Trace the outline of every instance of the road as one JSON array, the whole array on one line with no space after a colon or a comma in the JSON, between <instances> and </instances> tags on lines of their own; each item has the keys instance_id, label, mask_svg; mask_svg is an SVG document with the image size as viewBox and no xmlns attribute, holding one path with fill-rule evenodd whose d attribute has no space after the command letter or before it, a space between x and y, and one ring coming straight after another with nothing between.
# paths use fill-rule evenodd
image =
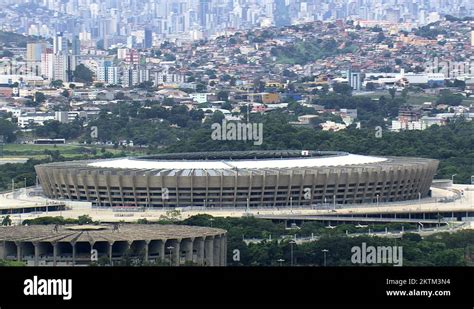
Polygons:
<instances>
[{"instance_id":1,"label":"road","mask_svg":"<svg viewBox=\"0 0 474 309\"><path fill-rule=\"evenodd\" d=\"M474 185L455 185L445 190L433 188L433 198L393 203L352 205L337 205L336 209L319 205L312 208L253 208L249 210L242 208L221 209L213 208L189 209L181 208L179 219L184 219L199 214L209 214L213 216L220 217L265 216L285 215L290 216L323 216L346 215L377 214L411 213L422 212L439 212L462 211L474 212ZM81 215L87 214L97 221L106 222L116 222L120 221L131 222L141 219L156 221L162 216L166 216L169 209L148 209L142 212L135 212L119 213L109 208L92 208L91 203L53 200L40 196L29 196L34 189L30 188L25 195L24 189L16 191L14 195L10 193L0 195L0 209L12 209L50 203L64 202L69 209L65 211L49 212L48 216L62 216L66 218L76 218ZM462 197L451 202L445 203L438 202L440 199L456 197L461 190L465 193ZM45 212L37 214L22 214L23 219L45 216Z\"/></svg>"}]
</instances>

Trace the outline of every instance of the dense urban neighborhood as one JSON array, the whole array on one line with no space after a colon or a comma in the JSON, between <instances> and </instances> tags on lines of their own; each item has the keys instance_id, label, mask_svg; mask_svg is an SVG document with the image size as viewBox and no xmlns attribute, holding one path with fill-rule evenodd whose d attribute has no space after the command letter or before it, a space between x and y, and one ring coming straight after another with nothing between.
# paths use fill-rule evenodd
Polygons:
<instances>
[{"instance_id":1,"label":"dense urban neighborhood","mask_svg":"<svg viewBox=\"0 0 474 309\"><path fill-rule=\"evenodd\" d=\"M92 46L85 40L58 32L49 39L3 31L1 36L0 103L0 126L4 145L2 155L17 155L15 148L32 144L65 144L78 146L83 156L111 156L137 152L188 151L252 149L300 149L316 147L322 150L338 150L377 154L434 156L443 160L439 177L449 177L456 173L460 182L469 182L472 174L474 97L470 97L474 88L474 37L471 18L438 17L436 21L417 28L405 23L384 22L370 23L360 20L326 22L318 21L297 25L233 31L206 39L194 40L154 40L150 46L113 44L107 48L99 44ZM212 125L216 123L226 128L238 124L263 124L261 145L248 141L230 141L221 144L212 137ZM58 157L60 147L45 155ZM463 153L456 159L446 153ZM6 176L3 186L10 184Z\"/></svg>"}]
</instances>

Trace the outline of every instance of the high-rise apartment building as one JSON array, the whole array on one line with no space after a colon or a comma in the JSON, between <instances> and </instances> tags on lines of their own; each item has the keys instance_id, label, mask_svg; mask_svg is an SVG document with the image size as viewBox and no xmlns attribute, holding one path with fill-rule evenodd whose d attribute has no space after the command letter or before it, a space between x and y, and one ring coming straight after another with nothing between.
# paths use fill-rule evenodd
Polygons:
<instances>
[{"instance_id":1,"label":"high-rise apartment building","mask_svg":"<svg viewBox=\"0 0 474 309\"><path fill-rule=\"evenodd\" d=\"M351 86L353 90L360 91L361 89L362 84L361 73L359 72L354 72L351 70L350 69L347 73L347 77L349 85Z\"/></svg>"},{"instance_id":2,"label":"high-rise apartment building","mask_svg":"<svg viewBox=\"0 0 474 309\"><path fill-rule=\"evenodd\" d=\"M53 58L54 54L52 49L48 48L41 55L41 72L42 76L49 80L53 80L54 77L53 70L54 59Z\"/></svg>"},{"instance_id":3,"label":"high-rise apartment building","mask_svg":"<svg viewBox=\"0 0 474 309\"><path fill-rule=\"evenodd\" d=\"M153 44L152 31L149 29L145 29L144 32L144 48L151 48Z\"/></svg>"},{"instance_id":4,"label":"high-rise apartment building","mask_svg":"<svg viewBox=\"0 0 474 309\"><path fill-rule=\"evenodd\" d=\"M53 39L53 52L54 54L58 54L60 52L64 52L65 54L68 50L68 40L62 35L64 34L60 32L55 35Z\"/></svg>"},{"instance_id":5,"label":"high-rise apartment building","mask_svg":"<svg viewBox=\"0 0 474 309\"><path fill-rule=\"evenodd\" d=\"M74 36L72 40L72 47L71 51L72 55L79 56L80 54L81 47L81 43L79 37L80 36Z\"/></svg>"},{"instance_id":6,"label":"high-rise apartment building","mask_svg":"<svg viewBox=\"0 0 474 309\"><path fill-rule=\"evenodd\" d=\"M98 66L96 74L97 78L97 81L102 82L108 85L114 85L119 84L119 68L112 65L114 64L110 61L104 61Z\"/></svg>"},{"instance_id":7,"label":"high-rise apartment building","mask_svg":"<svg viewBox=\"0 0 474 309\"><path fill-rule=\"evenodd\" d=\"M46 48L46 44L44 43L28 43L27 46L27 54L26 59L28 62L32 62L41 61L41 55Z\"/></svg>"}]
</instances>

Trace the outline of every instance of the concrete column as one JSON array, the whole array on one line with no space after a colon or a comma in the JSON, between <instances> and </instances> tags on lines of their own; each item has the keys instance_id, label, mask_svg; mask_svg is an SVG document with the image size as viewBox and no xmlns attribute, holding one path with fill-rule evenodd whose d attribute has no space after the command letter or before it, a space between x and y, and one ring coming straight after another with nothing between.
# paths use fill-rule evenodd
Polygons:
<instances>
[{"instance_id":1,"label":"concrete column","mask_svg":"<svg viewBox=\"0 0 474 309\"><path fill-rule=\"evenodd\" d=\"M184 248L186 252L186 256L185 260L193 262L193 246L194 238L192 238L185 240L183 243Z\"/></svg>"},{"instance_id":2,"label":"concrete column","mask_svg":"<svg viewBox=\"0 0 474 309\"><path fill-rule=\"evenodd\" d=\"M73 266L75 266L76 262L76 245L75 247L76 243L74 242L71 243L72 247L72 256Z\"/></svg>"},{"instance_id":3,"label":"concrete column","mask_svg":"<svg viewBox=\"0 0 474 309\"><path fill-rule=\"evenodd\" d=\"M144 261L147 262L149 261L149 247L150 241L146 240L148 241L145 241L145 252Z\"/></svg>"},{"instance_id":4,"label":"concrete column","mask_svg":"<svg viewBox=\"0 0 474 309\"><path fill-rule=\"evenodd\" d=\"M52 244L53 246L53 266L57 266L57 254L58 246L57 242L56 242Z\"/></svg>"},{"instance_id":5,"label":"concrete column","mask_svg":"<svg viewBox=\"0 0 474 309\"><path fill-rule=\"evenodd\" d=\"M213 245L214 241L212 235L211 237L207 237L205 240L205 256L206 265L209 266L214 266L214 253L213 251L214 247Z\"/></svg>"},{"instance_id":6,"label":"concrete column","mask_svg":"<svg viewBox=\"0 0 474 309\"><path fill-rule=\"evenodd\" d=\"M124 255L127 251L131 252L131 247L132 243L131 241L127 241L127 245L125 250L122 255Z\"/></svg>"},{"instance_id":7,"label":"concrete column","mask_svg":"<svg viewBox=\"0 0 474 309\"><path fill-rule=\"evenodd\" d=\"M197 264L203 266L204 264L204 258L205 242L203 238L199 238L195 240L195 245L197 249Z\"/></svg>"},{"instance_id":8,"label":"concrete column","mask_svg":"<svg viewBox=\"0 0 474 309\"><path fill-rule=\"evenodd\" d=\"M0 244L0 257L3 259L7 258L6 257L6 241L1 241Z\"/></svg>"},{"instance_id":9,"label":"concrete column","mask_svg":"<svg viewBox=\"0 0 474 309\"><path fill-rule=\"evenodd\" d=\"M220 239L221 241L221 253L220 251L221 256L220 258L221 262L220 266L226 266L227 249L226 246L226 235L221 235Z\"/></svg>"},{"instance_id":10,"label":"concrete column","mask_svg":"<svg viewBox=\"0 0 474 309\"><path fill-rule=\"evenodd\" d=\"M39 245L36 241L34 244L33 242L34 247L34 251L35 255L34 260L34 266L38 266L39 264Z\"/></svg>"},{"instance_id":11,"label":"concrete column","mask_svg":"<svg viewBox=\"0 0 474 309\"><path fill-rule=\"evenodd\" d=\"M0 256L2 259L3 261L5 258L5 251L7 250L7 246L5 241L1 241L0 244Z\"/></svg>"},{"instance_id":12,"label":"concrete column","mask_svg":"<svg viewBox=\"0 0 474 309\"><path fill-rule=\"evenodd\" d=\"M213 244L214 248L213 253L214 266L221 266L221 260L220 262L221 254L220 255L221 247L221 238L222 237L218 236L214 238Z\"/></svg>"},{"instance_id":13,"label":"concrete column","mask_svg":"<svg viewBox=\"0 0 474 309\"><path fill-rule=\"evenodd\" d=\"M159 255L162 262L166 261L165 260L165 244L167 240L165 239L161 241L159 247Z\"/></svg>"},{"instance_id":14,"label":"concrete column","mask_svg":"<svg viewBox=\"0 0 474 309\"><path fill-rule=\"evenodd\" d=\"M228 250L228 245L227 234L226 234L224 239L225 243L225 247L224 245L225 251L224 250L225 257L225 264L223 265L227 266Z\"/></svg>"},{"instance_id":15,"label":"concrete column","mask_svg":"<svg viewBox=\"0 0 474 309\"><path fill-rule=\"evenodd\" d=\"M181 241L182 240L178 239L175 244L174 247L173 253L175 262L175 266L180 266L180 255L181 245Z\"/></svg>"},{"instance_id":16,"label":"concrete column","mask_svg":"<svg viewBox=\"0 0 474 309\"><path fill-rule=\"evenodd\" d=\"M89 241L90 246L90 250L89 261L91 263L93 262L92 259L92 253L94 249L94 247L95 241ZM99 258L99 253L98 249L96 249L97 251L97 258ZM96 262L97 263L98 261L93 261Z\"/></svg>"},{"instance_id":17,"label":"concrete column","mask_svg":"<svg viewBox=\"0 0 474 309\"><path fill-rule=\"evenodd\" d=\"M108 250L109 262L111 266L113 263L112 256L112 252L113 242L108 242Z\"/></svg>"},{"instance_id":18,"label":"concrete column","mask_svg":"<svg viewBox=\"0 0 474 309\"><path fill-rule=\"evenodd\" d=\"M22 259L22 243L20 242L16 242L17 248L17 261L19 261L19 263Z\"/></svg>"}]
</instances>

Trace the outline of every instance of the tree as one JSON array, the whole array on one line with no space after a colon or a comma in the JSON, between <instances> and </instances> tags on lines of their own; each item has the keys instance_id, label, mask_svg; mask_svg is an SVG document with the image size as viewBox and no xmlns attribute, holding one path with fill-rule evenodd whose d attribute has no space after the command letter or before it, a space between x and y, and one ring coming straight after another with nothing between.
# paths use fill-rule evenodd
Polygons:
<instances>
[{"instance_id":1,"label":"tree","mask_svg":"<svg viewBox=\"0 0 474 309\"><path fill-rule=\"evenodd\" d=\"M226 74L225 74L221 76L220 79L221 81L225 82L230 81L232 77L230 75Z\"/></svg>"},{"instance_id":2,"label":"tree","mask_svg":"<svg viewBox=\"0 0 474 309\"><path fill-rule=\"evenodd\" d=\"M105 40L101 39L97 41L96 44L96 48L100 50L104 50L104 41Z\"/></svg>"},{"instance_id":3,"label":"tree","mask_svg":"<svg viewBox=\"0 0 474 309\"><path fill-rule=\"evenodd\" d=\"M406 233L403 235L403 239L406 240L417 242L421 241L422 239L422 238L419 234L413 233Z\"/></svg>"},{"instance_id":4,"label":"tree","mask_svg":"<svg viewBox=\"0 0 474 309\"><path fill-rule=\"evenodd\" d=\"M11 51L7 50L3 50L2 53L2 57L5 57L10 58L14 56L14 55Z\"/></svg>"},{"instance_id":5,"label":"tree","mask_svg":"<svg viewBox=\"0 0 474 309\"><path fill-rule=\"evenodd\" d=\"M137 224L148 224L150 223L146 218L142 218L137 220Z\"/></svg>"},{"instance_id":6,"label":"tree","mask_svg":"<svg viewBox=\"0 0 474 309\"><path fill-rule=\"evenodd\" d=\"M26 266L24 262L15 261L7 260L0 260L0 267L8 266L11 267Z\"/></svg>"},{"instance_id":7,"label":"tree","mask_svg":"<svg viewBox=\"0 0 474 309\"><path fill-rule=\"evenodd\" d=\"M247 64L247 59L243 56L239 56L237 59L238 64Z\"/></svg>"},{"instance_id":8,"label":"tree","mask_svg":"<svg viewBox=\"0 0 474 309\"><path fill-rule=\"evenodd\" d=\"M61 80L56 80L52 81L50 85L52 86L50 87L59 88L63 87L63 81Z\"/></svg>"},{"instance_id":9,"label":"tree","mask_svg":"<svg viewBox=\"0 0 474 309\"><path fill-rule=\"evenodd\" d=\"M12 223L12 219L11 221L10 215L8 215L4 217L3 218L1 225L4 226L10 226Z\"/></svg>"},{"instance_id":10,"label":"tree","mask_svg":"<svg viewBox=\"0 0 474 309\"><path fill-rule=\"evenodd\" d=\"M73 74L74 78L75 81L89 84L93 82L93 72L83 64L79 64L76 68Z\"/></svg>"},{"instance_id":11,"label":"tree","mask_svg":"<svg viewBox=\"0 0 474 309\"><path fill-rule=\"evenodd\" d=\"M408 98L409 91L408 88L404 88L402 91L401 95L403 99L407 100Z\"/></svg>"},{"instance_id":12,"label":"tree","mask_svg":"<svg viewBox=\"0 0 474 309\"><path fill-rule=\"evenodd\" d=\"M163 101L163 105L166 106L174 106L176 103L174 99L172 98L168 98L170 97L166 98Z\"/></svg>"},{"instance_id":13,"label":"tree","mask_svg":"<svg viewBox=\"0 0 474 309\"><path fill-rule=\"evenodd\" d=\"M93 223L93 222L92 218L88 215L82 215L78 217L78 224L80 225L89 224Z\"/></svg>"},{"instance_id":14,"label":"tree","mask_svg":"<svg viewBox=\"0 0 474 309\"><path fill-rule=\"evenodd\" d=\"M220 101L228 101L229 93L228 91L219 91L217 94L217 99Z\"/></svg>"},{"instance_id":15,"label":"tree","mask_svg":"<svg viewBox=\"0 0 474 309\"><path fill-rule=\"evenodd\" d=\"M439 97L437 101L438 104L446 104L452 106L456 106L461 104L464 98L461 94L454 94L449 90L446 89L441 91Z\"/></svg>"},{"instance_id":16,"label":"tree","mask_svg":"<svg viewBox=\"0 0 474 309\"><path fill-rule=\"evenodd\" d=\"M385 39L385 34L384 36L383 32L379 32L377 35L377 43L382 43Z\"/></svg>"},{"instance_id":17,"label":"tree","mask_svg":"<svg viewBox=\"0 0 474 309\"><path fill-rule=\"evenodd\" d=\"M376 88L374 83L372 82L367 82L366 86L366 90L369 91L374 91Z\"/></svg>"},{"instance_id":18,"label":"tree","mask_svg":"<svg viewBox=\"0 0 474 309\"><path fill-rule=\"evenodd\" d=\"M444 250L440 252L436 252L434 258L433 258L435 265L440 266L464 266L463 249L451 249L449 250Z\"/></svg>"},{"instance_id":19,"label":"tree","mask_svg":"<svg viewBox=\"0 0 474 309\"><path fill-rule=\"evenodd\" d=\"M13 123L9 121L4 119L0 119L0 136L3 136L4 141L2 142L10 143L15 141L16 137L15 132L17 128Z\"/></svg>"},{"instance_id":20,"label":"tree","mask_svg":"<svg viewBox=\"0 0 474 309\"><path fill-rule=\"evenodd\" d=\"M463 91L465 90L466 86L466 85L465 81L460 80L456 79L453 83L453 87L457 87L461 89Z\"/></svg>"},{"instance_id":21,"label":"tree","mask_svg":"<svg viewBox=\"0 0 474 309\"><path fill-rule=\"evenodd\" d=\"M145 81L141 83L136 87L143 89L150 90L154 87L152 86L154 86L152 81Z\"/></svg>"},{"instance_id":22,"label":"tree","mask_svg":"<svg viewBox=\"0 0 474 309\"><path fill-rule=\"evenodd\" d=\"M44 154L48 156L49 156L51 161L61 161L63 158L60 154L59 150L52 151L48 149L46 149L45 151L44 149Z\"/></svg>"},{"instance_id":23,"label":"tree","mask_svg":"<svg viewBox=\"0 0 474 309\"><path fill-rule=\"evenodd\" d=\"M34 96L34 100L37 106L38 105L39 105L46 101L46 95L45 97L44 93L40 92L37 91Z\"/></svg>"},{"instance_id":24,"label":"tree","mask_svg":"<svg viewBox=\"0 0 474 309\"><path fill-rule=\"evenodd\" d=\"M120 91L115 94L115 99L118 100L124 100L126 97L124 93L125 92Z\"/></svg>"},{"instance_id":25,"label":"tree","mask_svg":"<svg viewBox=\"0 0 474 309\"><path fill-rule=\"evenodd\" d=\"M45 121L43 126L39 126L35 128L35 132L37 136L41 137L50 138L61 138L70 139L79 137L82 131L82 122L80 119L76 119L69 123L62 123L58 121L53 120Z\"/></svg>"},{"instance_id":26,"label":"tree","mask_svg":"<svg viewBox=\"0 0 474 309\"><path fill-rule=\"evenodd\" d=\"M176 61L176 56L172 54L170 54L168 53L164 55L164 61Z\"/></svg>"},{"instance_id":27,"label":"tree","mask_svg":"<svg viewBox=\"0 0 474 309\"><path fill-rule=\"evenodd\" d=\"M254 89L255 89L259 92L263 92L265 91L266 83L260 79L255 79L253 85L254 85Z\"/></svg>"},{"instance_id":28,"label":"tree","mask_svg":"<svg viewBox=\"0 0 474 309\"><path fill-rule=\"evenodd\" d=\"M393 100L394 100L396 93L396 89L392 87L392 88L389 89L389 93L392 99Z\"/></svg>"},{"instance_id":29,"label":"tree","mask_svg":"<svg viewBox=\"0 0 474 309\"><path fill-rule=\"evenodd\" d=\"M210 117L211 123L222 123L223 119L225 119L225 115L221 112L219 111L215 111L211 117L211 119Z\"/></svg>"},{"instance_id":30,"label":"tree","mask_svg":"<svg viewBox=\"0 0 474 309\"><path fill-rule=\"evenodd\" d=\"M232 104L228 102L226 102L222 104L221 108L227 110L231 111L232 109Z\"/></svg>"},{"instance_id":31,"label":"tree","mask_svg":"<svg viewBox=\"0 0 474 309\"><path fill-rule=\"evenodd\" d=\"M98 266L110 266L110 258L108 256L104 255L100 257L99 256L97 263Z\"/></svg>"},{"instance_id":32,"label":"tree","mask_svg":"<svg viewBox=\"0 0 474 309\"><path fill-rule=\"evenodd\" d=\"M196 91L202 93L207 91L207 86L205 84L199 83L196 86Z\"/></svg>"},{"instance_id":33,"label":"tree","mask_svg":"<svg viewBox=\"0 0 474 309\"><path fill-rule=\"evenodd\" d=\"M334 93L335 92L339 94L349 96L352 94L352 90L353 90L351 86L347 84L343 83L335 83L333 86Z\"/></svg>"}]
</instances>

